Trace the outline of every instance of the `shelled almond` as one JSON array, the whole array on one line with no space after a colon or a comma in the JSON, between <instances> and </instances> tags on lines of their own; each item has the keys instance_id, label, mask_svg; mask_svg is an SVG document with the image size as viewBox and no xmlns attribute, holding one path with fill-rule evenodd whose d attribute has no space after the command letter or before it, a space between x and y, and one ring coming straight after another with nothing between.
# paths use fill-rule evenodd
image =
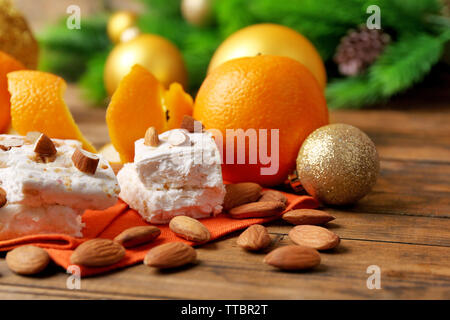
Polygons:
<instances>
[{"instance_id":1,"label":"shelled almond","mask_svg":"<svg viewBox=\"0 0 450 320\"><path fill-rule=\"evenodd\" d=\"M186 216L177 216L172 218L169 224L169 228L177 235L187 240L196 242L200 243L207 242L210 238L210 233L208 229L199 221L193 218Z\"/></svg>"},{"instance_id":2,"label":"shelled almond","mask_svg":"<svg viewBox=\"0 0 450 320\"><path fill-rule=\"evenodd\" d=\"M124 257L126 252L124 247L120 244L116 242L109 239L97 238L86 241L78 246L71 255L70 260L72 264L80 265L88 267L102 267L111 265L116 263L120 261Z\"/></svg>"},{"instance_id":3,"label":"shelled almond","mask_svg":"<svg viewBox=\"0 0 450 320\"><path fill-rule=\"evenodd\" d=\"M160 245L149 250L144 259L144 264L148 266L163 269L179 267L193 262L196 260L197 254L194 248L184 243L180 242L172 242Z\"/></svg>"},{"instance_id":4,"label":"shelled almond","mask_svg":"<svg viewBox=\"0 0 450 320\"><path fill-rule=\"evenodd\" d=\"M6 256L6 262L9 268L14 272L21 275L33 275L39 273L45 269L50 262L50 258L48 254L44 249L31 245L24 245L16 248L8 252Z\"/></svg>"},{"instance_id":5,"label":"shelled almond","mask_svg":"<svg viewBox=\"0 0 450 320\"><path fill-rule=\"evenodd\" d=\"M276 215L280 213L285 209L285 205L279 201L265 201L263 202L253 202L244 204L233 208L228 212L232 218L242 219L243 218L256 218L267 217Z\"/></svg>"},{"instance_id":6,"label":"shelled almond","mask_svg":"<svg viewBox=\"0 0 450 320\"><path fill-rule=\"evenodd\" d=\"M271 243L271 238L267 230L263 225L256 224L249 227L238 237L237 242L238 245L243 248L250 251L256 251L261 250L268 247Z\"/></svg>"},{"instance_id":7,"label":"shelled almond","mask_svg":"<svg viewBox=\"0 0 450 320\"><path fill-rule=\"evenodd\" d=\"M285 195L284 197L284 194L278 191L274 190L266 190L261 192L261 198L257 201L261 202L268 201L277 201L282 202L285 206L287 203L287 199Z\"/></svg>"},{"instance_id":8,"label":"shelled almond","mask_svg":"<svg viewBox=\"0 0 450 320\"><path fill-rule=\"evenodd\" d=\"M325 228L317 226L307 225L300 225L293 228L289 233L289 238L295 243L299 245L310 247L319 250L328 250L336 247L340 243L340 239L338 235L331 231Z\"/></svg>"},{"instance_id":9,"label":"shelled almond","mask_svg":"<svg viewBox=\"0 0 450 320\"><path fill-rule=\"evenodd\" d=\"M134 247L140 245L150 242L154 240L161 234L161 230L154 226L137 226L135 227L129 228L125 230L115 237L114 240L126 248Z\"/></svg>"},{"instance_id":10,"label":"shelled almond","mask_svg":"<svg viewBox=\"0 0 450 320\"><path fill-rule=\"evenodd\" d=\"M282 219L292 224L297 225L322 225L335 219L336 218L324 211L317 210L311 209L299 209L295 210L291 210L283 214Z\"/></svg>"},{"instance_id":11,"label":"shelled almond","mask_svg":"<svg viewBox=\"0 0 450 320\"><path fill-rule=\"evenodd\" d=\"M264 261L265 263L283 270L300 270L309 269L315 267L319 265L321 261L320 254L314 249L308 247L296 245L288 245L275 249L265 256Z\"/></svg>"},{"instance_id":12,"label":"shelled almond","mask_svg":"<svg viewBox=\"0 0 450 320\"><path fill-rule=\"evenodd\" d=\"M223 206L224 210L228 211L233 208L244 204L257 201L261 196L262 187L258 184L249 182L245 182L243 183L229 184L225 186L226 190Z\"/></svg>"}]
</instances>

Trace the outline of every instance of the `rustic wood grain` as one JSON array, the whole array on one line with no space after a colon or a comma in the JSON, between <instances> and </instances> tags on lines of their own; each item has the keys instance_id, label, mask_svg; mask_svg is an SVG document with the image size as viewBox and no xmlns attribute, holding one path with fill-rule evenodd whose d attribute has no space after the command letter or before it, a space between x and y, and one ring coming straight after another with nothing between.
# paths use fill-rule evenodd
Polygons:
<instances>
[{"instance_id":1,"label":"rustic wood grain","mask_svg":"<svg viewBox=\"0 0 450 320\"><path fill-rule=\"evenodd\" d=\"M198 249L199 265L166 272L159 272L142 265L135 266L96 277L82 279L81 290L66 290L67 273L55 265L43 277L33 278L21 277L10 272L2 258L0 262L0 297L33 299L37 297L45 299L168 299L172 298L237 299L311 299L315 298L358 299L450 299L450 272L449 263L450 241L450 143L449 138L450 106L437 111L429 110L397 110L335 111L330 114L333 121L350 123L362 128L375 140L381 159L381 175L373 191L356 205L344 208L325 208L338 219L329 224L330 229L342 237L341 247L331 252L322 253L322 265L312 272L292 273L280 272L262 263L264 254L249 254L235 245L237 233ZM82 102L79 90L73 86L69 86L66 98L82 131L98 148L109 141L106 125L104 121L105 109L86 108ZM292 226L279 220L267 226L274 240L273 247L289 244L290 240L286 236ZM366 285L367 275L366 270L369 265L378 265L381 269L381 290L369 290Z\"/></svg>"}]
</instances>

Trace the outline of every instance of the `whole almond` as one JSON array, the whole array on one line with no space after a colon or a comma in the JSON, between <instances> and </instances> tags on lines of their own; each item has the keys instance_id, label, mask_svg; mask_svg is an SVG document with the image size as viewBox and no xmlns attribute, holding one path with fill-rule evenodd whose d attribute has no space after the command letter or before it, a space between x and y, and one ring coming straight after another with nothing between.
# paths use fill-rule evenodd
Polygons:
<instances>
[{"instance_id":1,"label":"whole almond","mask_svg":"<svg viewBox=\"0 0 450 320\"><path fill-rule=\"evenodd\" d=\"M240 235L237 240L237 244L241 247L247 250L254 251L260 250L268 247L271 243L271 238L267 230L263 225L256 224L249 227L243 232Z\"/></svg>"},{"instance_id":2,"label":"whole almond","mask_svg":"<svg viewBox=\"0 0 450 320\"><path fill-rule=\"evenodd\" d=\"M193 218L186 216L177 216L172 218L169 224L169 227L176 235L188 240L201 243L206 242L210 239L210 233L208 229L199 221Z\"/></svg>"},{"instance_id":3,"label":"whole almond","mask_svg":"<svg viewBox=\"0 0 450 320\"><path fill-rule=\"evenodd\" d=\"M307 225L300 225L291 229L289 233L289 238L295 243L299 245L310 247L319 250L328 250L336 247L340 242L339 236L325 228L317 226Z\"/></svg>"},{"instance_id":4,"label":"whole almond","mask_svg":"<svg viewBox=\"0 0 450 320\"><path fill-rule=\"evenodd\" d=\"M144 145L155 147L159 145L159 139L157 131L155 127L149 127L146 131L144 139Z\"/></svg>"},{"instance_id":5,"label":"whole almond","mask_svg":"<svg viewBox=\"0 0 450 320\"><path fill-rule=\"evenodd\" d=\"M0 208L4 206L5 204L6 206L7 200L7 195L6 191L2 188L0 186Z\"/></svg>"},{"instance_id":6,"label":"whole almond","mask_svg":"<svg viewBox=\"0 0 450 320\"><path fill-rule=\"evenodd\" d=\"M161 233L160 229L154 226L138 226L136 227L128 228L115 237L114 240L122 245L126 248L137 246L152 241L158 237Z\"/></svg>"},{"instance_id":7,"label":"whole almond","mask_svg":"<svg viewBox=\"0 0 450 320\"><path fill-rule=\"evenodd\" d=\"M149 266L162 269L179 267L195 261L197 256L195 249L188 245L184 243L180 242L171 242L169 243L163 244L155 247L148 251L144 259L144 264Z\"/></svg>"},{"instance_id":8,"label":"whole almond","mask_svg":"<svg viewBox=\"0 0 450 320\"><path fill-rule=\"evenodd\" d=\"M78 246L72 254L69 261L73 264L85 266L90 267L99 267L108 266L116 263L120 261L124 257L126 252L123 246L116 242L109 239L96 238L87 241Z\"/></svg>"},{"instance_id":9,"label":"whole almond","mask_svg":"<svg viewBox=\"0 0 450 320\"><path fill-rule=\"evenodd\" d=\"M265 256L264 262L275 267L279 268L283 270L300 270L309 269L319 265L321 260L320 255L317 250L307 247L295 245L288 245L275 249Z\"/></svg>"},{"instance_id":10,"label":"whole almond","mask_svg":"<svg viewBox=\"0 0 450 320\"><path fill-rule=\"evenodd\" d=\"M50 258L48 254L44 249L31 245L24 245L16 248L8 252L6 256L6 262L9 268L14 272L21 275L31 275L36 274L44 270L50 262Z\"/></svg>"},{"instance_id":11,"label":"whole almond","mask_svg":"<svg viewBox=\"0 0 450 320\"><path fill-rule=\"evenodd\" d=\"M77 148L74 152L72 156L72 161L75 167L82 172L90 174L95 174L96 171L98 166L99 161L99 157L96 155L87 151Z\"/></svg>"},{"instance_id":12,"label":"whole almond","mask_svg":"<svg viewBox=\"0 0 450 320\"><path fill-rule=\"evenodd\" d=\"M223 209L227 211L235 207L248 203L257 201L261 196L262 187L258 184L250 182L246 182L242 183L232 184L225 185L226 193L224 198Z\"/></svg>"},{"instance_id":13,"label":"whole almond","mask_svg":"<svg viewBox=\"0 0 450 320\"><path fill-rule=\"evenodd\" d=\"M266 201L264 202L253 202L245 204L233 208L228 212L232 218L239 218L237 219L246 218L250 218L267 217L277 215L285 209L285 205L278 201Z\"/></svg>"},{"instance_id":14,"label":"whole almond","mask_svg":"<svg viewBox=\"0 0 450 320\"><path fill-rule=\"evenodd\" d=\"M261 192L261 197L258 201L262 202L265 201L279 201L286 205L287 201L287 199L281 192L274 190L266 190Z\"/></svg>"},{"instance_id":15,"label":"whole almond","mask_svg":"<svg viewBox=\"0 0 450 320\"><path fill-rule=\"evenodd\" d=\"M49 157L55 155L57 151L55 146L51 139L47 136L44 134L40 134L40 135L37 139L34 146L34 152L41 156Z\"/></svg>"},{"instance_id":16,"label":"whole almond","mask_svg":"<svg viewBox=\"0 0 450 320\"><path fill-rule=\"evenodd\" d=\"M326 212L318 210L308 209L298 209L292 210L287 212L283 214L282 219L292 224L297 225L321 225L326 223L335 219L336 218Z\"/></svg>"}]
</instances>

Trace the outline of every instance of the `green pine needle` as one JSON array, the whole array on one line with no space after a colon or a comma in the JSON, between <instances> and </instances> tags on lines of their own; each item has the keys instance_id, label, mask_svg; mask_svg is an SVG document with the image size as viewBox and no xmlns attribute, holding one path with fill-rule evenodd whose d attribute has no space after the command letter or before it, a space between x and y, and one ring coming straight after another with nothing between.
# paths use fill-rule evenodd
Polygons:
<instances>
[{"instance_id":1,"label":"green pine needle","mask_svg":"<svg viewBox=\"0 0 450 320\"><path fill-rule=\"evenodd\" d=\"M427 34L424 33L406 37L393 44L388 46L385 51L371 67L369 72L371 80L379 85L381 95L388 97L409 87L423 78L431 68L439 59L442 53L443 47L443 43L440 38Z\"/></svg>"},{"instance_id":2,"label":"green pine needle","mask_svg":"<svg viewBox=\"0 0 450 320\"><path fill-rule=\"evenodd\" d=\"M335 80L328 84L326 91L327 102L330 109L342 109L359 108L365 105L370 105L380 100L380 87L369 79L367 75L362 75L360 76L352 77Z\"/></svg>"}]
</instances>

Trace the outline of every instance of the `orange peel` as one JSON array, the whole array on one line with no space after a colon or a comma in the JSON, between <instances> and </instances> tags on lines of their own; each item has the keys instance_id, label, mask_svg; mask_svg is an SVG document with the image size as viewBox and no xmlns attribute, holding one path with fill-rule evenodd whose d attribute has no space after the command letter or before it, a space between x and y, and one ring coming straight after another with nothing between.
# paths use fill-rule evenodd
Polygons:
<instances>
[{"instance_id":1,"label":"orange peel","mask_svg":"<svg viewBox=\"0 0 450 320\"><path fill-rule=\"evenodd\" d=\"M22 63L17 60L11 56L1 51L0 52L0 133L7 132L10 128L11 117L10 112L10 94L8 91L7 74L10 72L20 70L25 68Z\"/></svg>"},{"instance_id":2,"label":"orange peel","mask_svg":"<svg viewBox=\"0 0 450 320\"><path fill-rule=\"evenodd\" d=\"M193 99L185 92L180 84L174 82L167 91L158 80L146 69L139 65L135 65L127 75L122 79L112 97L106 113L106 120L112 145L119 154L122 162L132 162L134 159L134 142L144 136L147 129L151 126L155 127L159 133L175 128L180 127L184 115L192 115L193 107Z\"/></svg>"},{"instance_id":3,"label":"orange peel","mask_svg":"<svg viewBox=\"0 0 450 320\"><path fill-rule=\"evenodd\" d=\"M82 134L75 122L69 109L64 101L63 96L67 86L65 81L61 78L55 75L44 72L27 70L8 72L8 88L11 95L11 116L13 129L22 135L26 135L30 131L38 131L44 133L52 138L67 139L74 139L82 142L83 148L91 152L97 152L92 145Z\"/></svg>"}]
</instances>

